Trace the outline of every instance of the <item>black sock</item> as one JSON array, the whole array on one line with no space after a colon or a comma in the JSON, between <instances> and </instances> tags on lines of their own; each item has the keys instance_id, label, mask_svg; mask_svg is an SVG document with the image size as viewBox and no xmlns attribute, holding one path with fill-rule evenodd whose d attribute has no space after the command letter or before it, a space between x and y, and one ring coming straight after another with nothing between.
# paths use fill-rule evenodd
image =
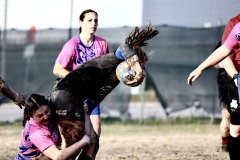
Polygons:
<instances>
[{"instance_id":1,"label":"black sock","mask_svg":"<svg viewBox=\"0 0 240 160\"><path fill-rule=\"evenodd\" d=\"M235 137L237 138L230 136L229 139L228 148L229 152L230 160L240 160L240 154L239 150L240 142L240 137Z\"/></svg>"},{"instance_id":2,"label":"black sock","mask_svg":"<svg viewBox=\"0 0 240 160\"><path fill-rule=\"evenodd\" d=\"M222 144L225 145L226 144L227 145L229 141L229 137L222 137Z\"/></svg>"}]
</instances>

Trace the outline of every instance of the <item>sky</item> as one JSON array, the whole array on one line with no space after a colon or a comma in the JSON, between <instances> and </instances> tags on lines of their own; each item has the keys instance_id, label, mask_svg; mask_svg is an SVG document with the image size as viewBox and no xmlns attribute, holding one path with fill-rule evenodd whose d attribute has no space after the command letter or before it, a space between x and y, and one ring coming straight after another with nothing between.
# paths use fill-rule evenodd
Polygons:
<instances>
[{"instance_id":1,"label":"sky","mask_svg":"<svg viewBox=\"0 0 240 160\"><path fill-rule=\"evenodd\" d=\"M71 0L7 0L7 22L6 25L7 29L28 29L30 26L35 25L37 29L58 28L69 28L70 24L71 6ZM126 26L133 26L140 25L142 20L142 0L73 0L72 24L71 24L73 28L79 28L79 16L83 10L88 9L92 9L97 11L99 20L99 28L117 27ZM4 28L5 2L6 0L0 0L0 25L1 29Z\"/></svg>"},{"instance_id":2,"label":"sky","mask_svg":"<svg viewBox=\"0 0 240 160\"><path fill-rule=\"evenodd\" d=\"M240 5L240 0L180 0L182 1L174 0L0 0L0 28L2 31L6 24L7 29L28 29L33 25L38 29L59 28L63 28L65 29L70 27L77 28L79 27L79 16L81 12L87 9L92 9L97 11L99 20L99 28L107 28L127 26L138 26L146 24L150 22L154 25L160 25L164 24L176 26L199 27L207 26L212 27L221 25L225 25L228 19L239 13ZM5 1L7 1L7 23L4 22L5 8ZM73 2L73 10L71 11L71 2ZM71 14L72 12L72 20L71 18Z\"/></svg>"}]
</instances>

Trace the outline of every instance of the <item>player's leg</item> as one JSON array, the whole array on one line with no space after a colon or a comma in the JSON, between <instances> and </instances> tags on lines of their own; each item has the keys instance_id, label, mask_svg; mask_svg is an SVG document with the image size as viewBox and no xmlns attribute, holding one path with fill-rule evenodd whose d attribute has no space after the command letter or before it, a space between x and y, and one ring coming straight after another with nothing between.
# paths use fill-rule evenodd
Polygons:
<instances>
[{"instance_id":1,"label":"player's leg","mask_svg":"<svg viewBox=\"0 0 240 160\"><path fill-rule=\"evenodd\" d=\"M87 108L87 112L85 115L85 124L86 134L89 135L90 139L90 145L86 146L81 153L78 158L78 160L91 160L95 159L97 153L99 148L99 139L101 132L101 128L100 109L100 105L95 103L90 99L87 99L85 102L85 108Z\"/></svg>"},{"instance_id":2,"label":"player's leg","mask_svg":"<svg viewBox=\"0 0 240 160\"><path fill-rule=\"evenodd\" d=\"M101 131L101 120L100 115L90 115L90 119L93 126L94 131L95 131L98 136L99 137L100 137Z\"/></svg>"},{"instance_id":3,"label":"player's leg","mask_svg":"<svg viewBox=\"0 0 240 160\"><path fill-rule=\"evenodd\" d=\"M101 131L101 119L100 115L101 113L100 108L100 104L97 104L92 101L93 100L88 99L87 98L86 103L88 107L88 114L89 112L91 122L94 129L94 130L98 136L99 137L100 137Z\"/></svg>"},{"instance_id":4,"label":"player's leg","mask_svg":"<svg viewBox=\"0 0 240 160\"><path fill-rule=\"evenodd\" d=\"M222 150L224 151L228 151L228 147L229 137L230 133L229 135L230 119L230 115L228 111L225 107L226 105L225 103L221 103L221 108L222 108L221 112L222 118L220 125L220 129L222 140Z\"/></svg>"},{"instance_id":5,"label":"player's leg","mask_svg":"<svg viewBox=\"0 0 240 160\"><path fill-rule=\"evenodd\" d=\"M78 157L78 160L91 160L95 159L97 153L99 148L99 140L98 136L94 130L92 125L91 122L90 117L86 112L85 119L85 127L86 133L90 138L90 144L83 149L83 150Z\"/></svg>"},{"instance_id":6,"label":"player's leg","mask_svg":"<svg viewBox=\"0 0 240 160\"><path fill-rule=\"evenodd\" d=\"M240 142L240 125L236 125L230 124L230 136L228 145L228 149L230 158L230 160L240 160L240 154L239 150Z\"/></svg>"},{"instance_id":7,"label":"player's leg","mask_svg":"<svg viewBox=\"0 0 240 160\"><path fill-rule=\"evenodd\" d=\"M229 144L228 147L230 160L239 160L240 158L239 154L240 138L238 137L234 137L230 136L229 140Z\"/></svg>"},{"instance_id":8,"label":"player's leg","mask_svg":"<svg viewBox=\"0 0 240 160\"><path fill-rule=\"evenodd\" d=\"M228 144L228 148L229 154L231 160L240 160L240 154L239 150L240 142L240 108L238 94L238 89L234 82L232 80L231 83L233 85L229 85L228 91L229 97L229 108L228 108L230 115L230 139Z\"/></svg>"},{"instance_id":9,"label":"player's leg","mask_svg":"<svg viewBox=\"0 0 240 160\"><path fill-rule=\"evenodd\" d=\"M227 151L227 148L229 136L230 116L230 115L228 111L229 98L228 93L228 89L229 85L235 85L231 83L230 84L231 79L228 75L226 71L225 70L220 68L218 71L217 79L218 89L218 94L220 102L221 114L221 118L220 129L222 141L221 143L221 147L222 151Z\"/></svg>"}]
</instances>

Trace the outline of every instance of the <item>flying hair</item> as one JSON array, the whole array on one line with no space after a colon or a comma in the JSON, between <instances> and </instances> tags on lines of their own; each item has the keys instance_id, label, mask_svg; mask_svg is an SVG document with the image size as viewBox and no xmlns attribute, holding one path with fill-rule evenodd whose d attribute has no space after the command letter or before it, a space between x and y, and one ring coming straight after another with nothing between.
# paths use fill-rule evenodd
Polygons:
<instances>
[{"instance_id":1,"label":"flying hair","mask_svg":"<svg viewBox=\"0 0 240 160\"><path fill-rule=\"evenodd\" d=\"M139 61L140 59L143 62L147 62L149 61L149 57L148 56L145 52L145 51L140 48L143 46L147 46L148 43L146 41L151 39L156 36L159 32L158 30L154 29L154 28L150 23L149 25L142 29L138 28L140 27L135 27L135 29L131 32L130 32L128 36L125 40L125 44L127 44L132 47L132 48L138 52Z\"/></svg>"},{"instance_id":2,"label":"flying hair","mask_svg":"<svg viewBox=\"0 0 240 160\"><path fill-rule=\"evenodd\" d=\"M129 45L134 47L135 50L135 48L137 49L143 46L146 46L148 43L146 41L151 39L156 36L159 32L158 30L154 29L154 27L149 24L149 25L142 29L138 28L140 27L135 27L135 29L131 32L130 32L128 37L125 39L125 43Z\"/></svg>"}]
</instances>

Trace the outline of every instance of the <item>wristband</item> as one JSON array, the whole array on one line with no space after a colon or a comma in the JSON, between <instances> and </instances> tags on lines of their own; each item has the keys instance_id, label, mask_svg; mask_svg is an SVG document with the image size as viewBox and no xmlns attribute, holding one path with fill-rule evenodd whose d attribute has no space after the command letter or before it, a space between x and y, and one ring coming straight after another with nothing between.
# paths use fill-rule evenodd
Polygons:
<instances>
[{"instance_id":1,"label":"wristband","mask_svg":"<svg viewBox=\"0 0 240 160\"><path fill-rule=\"evenodd\" d=\"M239 73L235 74L234 74L232 78L234 80L238 78L239 77Z\"/></svg>"}]
</instances>

